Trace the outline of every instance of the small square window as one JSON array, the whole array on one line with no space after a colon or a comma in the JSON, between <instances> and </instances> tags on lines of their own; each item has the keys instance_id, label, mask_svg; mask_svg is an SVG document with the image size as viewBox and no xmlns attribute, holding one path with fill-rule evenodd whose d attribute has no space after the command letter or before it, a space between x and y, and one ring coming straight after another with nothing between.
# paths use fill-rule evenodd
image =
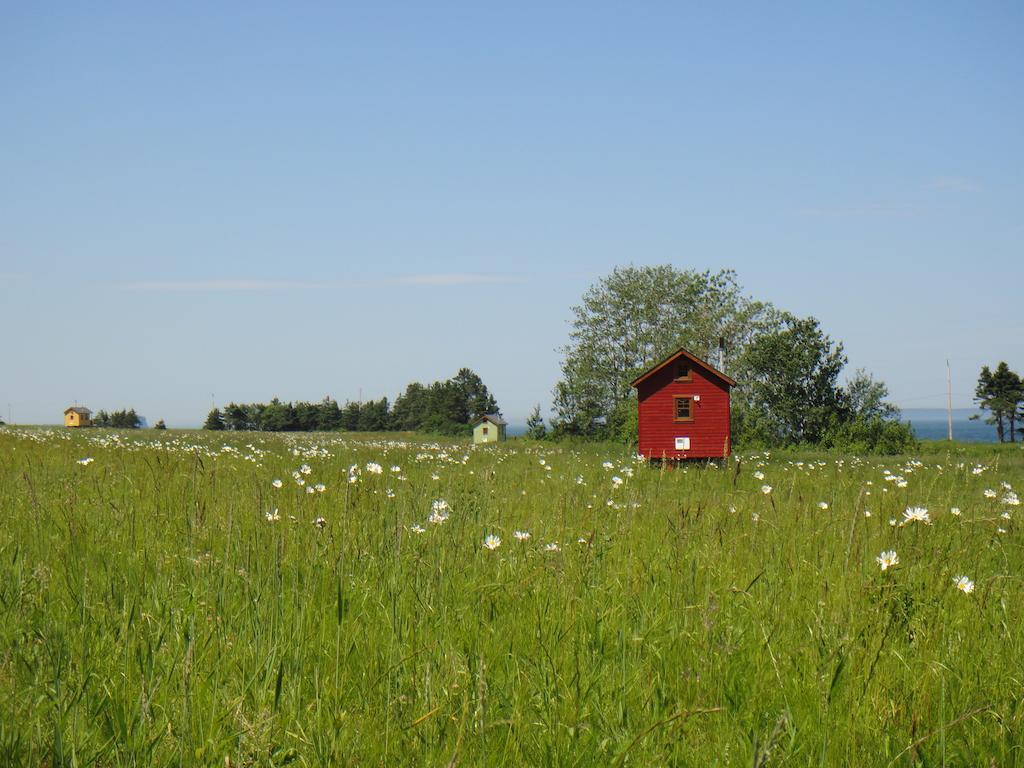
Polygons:
<instances>
[{"instance_id":1,"label":"small square window","mask_svg":"<svg viewBox=\"0 0 1024 768\"><path fill-rule=\"evenodd\" d=\"M674 415L676 421L691 421L693 417L692 398L688 396L676 396L674 399Z\"/></svg>"},{"instance_id":2,"label":"small square window","mask_svg":"<svg viewBox=\"0 0 1024 768\"><path fill-rule=\"evenodd\" d=\"M488 433L488 427L484 426L482 430L482 434L487 435Z\"/></svg>"},{"instance_id":3,"label":"small square window","mask_svg":"<svg viewBox=\"0 0 1024 768\"><path fill-rule=\"evenodd\" d=\"M678 359L674 365L674 380L690 381L692 378L691 366L689 361L685 359Z\"/></svg>"}]
</instances>

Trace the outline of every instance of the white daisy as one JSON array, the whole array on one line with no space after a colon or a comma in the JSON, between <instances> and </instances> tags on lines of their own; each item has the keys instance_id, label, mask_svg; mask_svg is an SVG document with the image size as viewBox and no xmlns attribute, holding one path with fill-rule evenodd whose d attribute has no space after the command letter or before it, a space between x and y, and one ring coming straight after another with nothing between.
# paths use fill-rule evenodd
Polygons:
<instances>
[{"instance_id":1,"label":"white daisy","mask_svg":"<svg viewBox=\"0 0 1024 768\"><path fill-rule=\"evenodd\" d=\"M969 594L973 592L975 587L974 582L970 580L967 576L957 576L952 578L958 589L966 594Z\"/></svg>"},{"instance_id":2,"label":"white daisy","mask_svg":"<svg viewBox=\"0 0 1024 768\"><path fill-rule=\"evenodd\" d=\"M929 513L927 509L922 507L908 507L903 514L903 520L900 525L906 525L913 522L922 522L929 525L931 522Z\"/></svg>"},{"instance_id":3,"label":"white daisy","mask_svg":"<svg viewBox=\"0 0 1024 768\"><path fill-rule=\"evenodd\" d=\"M897 554L893 549L888 551L884 551L875 559L879 564L882 571L884 571L891 567L893 567L899 563L899 560Z\"/></svg>"}]
</instances>

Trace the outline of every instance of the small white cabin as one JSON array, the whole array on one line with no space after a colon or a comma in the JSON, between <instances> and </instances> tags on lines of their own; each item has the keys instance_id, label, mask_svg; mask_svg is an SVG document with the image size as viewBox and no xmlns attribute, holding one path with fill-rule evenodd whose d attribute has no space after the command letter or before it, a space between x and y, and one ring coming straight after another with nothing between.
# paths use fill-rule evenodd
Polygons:
<instances>
[{"instance_id":1,"label":"small white cabin","mask_svg":"<svg viewBox=\"0 0 1024 768\"><path fill-rule=\"evenodd\" d=\"M507 423L497 414L485 414L477 419L473 428L473 440L474 444L497 442L506 441L506 431Z\"/></svg>"}]
</instances>

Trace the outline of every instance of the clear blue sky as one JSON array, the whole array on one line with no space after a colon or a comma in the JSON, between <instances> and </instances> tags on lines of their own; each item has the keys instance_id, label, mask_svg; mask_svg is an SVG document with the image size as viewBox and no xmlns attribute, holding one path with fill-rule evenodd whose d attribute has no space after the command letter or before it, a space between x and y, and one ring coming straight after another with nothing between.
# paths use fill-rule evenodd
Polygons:
<instances>
[{"instance_id":1,"label":"clear blue sky","mask_svg":"<svg viewBox=\"0 0 1024 768\"><path fill-rule=\"evenodd\" d=\"M956 405L969 405L979 367L1002 359L1024 371L1024 45L1024 5L1017 2L823 3L155 3L4 3L0 27L0 411L23 423L53 423L74 400L95 409L129 407L174 426L200 423L212 402L396 396L409 381L445 379L466 365L480 373L511 420L520 422L534 403L549 404L573 303L614 265L671 263L681 268L736 269L747 292L798 314L815 316L848 351L851 369L864 366L887 382L896 403L910 408L945 404L945 358L953 362Z\"/></svg>"}]
</instances>

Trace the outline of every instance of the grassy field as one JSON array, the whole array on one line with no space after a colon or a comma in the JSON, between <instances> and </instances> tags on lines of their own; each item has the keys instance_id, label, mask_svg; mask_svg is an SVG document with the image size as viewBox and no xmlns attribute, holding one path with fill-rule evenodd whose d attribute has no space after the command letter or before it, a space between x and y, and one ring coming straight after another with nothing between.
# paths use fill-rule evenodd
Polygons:
<instances>
[{"instance_id":1,"label":"grassy field","mask_svg":"<svg viewBox=\"0 0 1024 768\"><path fill-rule=\"evenodd\" d=\"M587 766L1024 765L1024 557L1016 492L1024 493L1024 452L1018 447L929 445L915 456L885 459L789 454L744 456L720 468L653 469L615 447L575 447L514 442L495 448L354 436L32 430L5 428L0 440L0 766L131 765Z\"/></svg>"}]
</instances>

